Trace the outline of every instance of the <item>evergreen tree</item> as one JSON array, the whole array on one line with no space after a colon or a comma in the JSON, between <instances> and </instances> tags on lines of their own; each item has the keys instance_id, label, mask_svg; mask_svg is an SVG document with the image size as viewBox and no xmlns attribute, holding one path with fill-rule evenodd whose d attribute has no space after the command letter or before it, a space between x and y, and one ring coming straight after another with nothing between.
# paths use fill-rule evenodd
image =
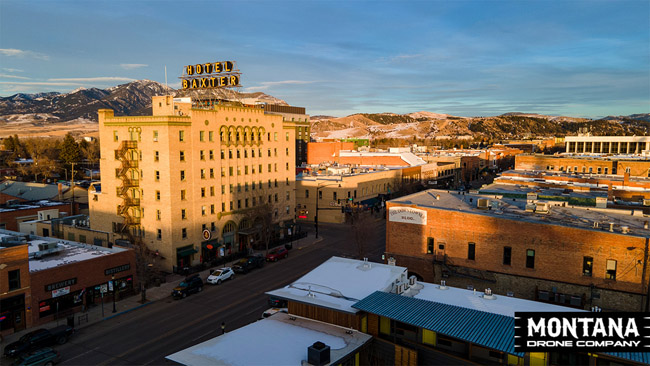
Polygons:
<instances>
[{"instance_id":1,"label":"evergreen tree","mask_svg":"<svg viewBox=\"0 0 650 366\"><path fill-rule=\"evenodd\" d=\"M76 163L80 161L81 155L79 146L70 133L68 133L65 137L62 144L60 153L59 157L66 165L70 165L72 163Z\"/></svg>"}]
</instances>

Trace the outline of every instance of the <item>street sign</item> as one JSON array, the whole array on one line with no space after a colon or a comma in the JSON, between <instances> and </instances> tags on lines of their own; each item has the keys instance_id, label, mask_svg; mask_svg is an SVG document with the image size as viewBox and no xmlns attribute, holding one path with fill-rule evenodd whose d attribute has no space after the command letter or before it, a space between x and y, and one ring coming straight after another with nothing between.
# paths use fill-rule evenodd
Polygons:
<instances>
[{"instance_id":1,"label":"street sign","mask_svg":"<svg viewBox=\"0 0 650 366\"><path fill-rule=\"evenodd\" d=\"M100 288L100 291L103 295L103 293L107 293L108 292L108 288L106 284L102 284Z\"/></svg>"},{"instance_id":2,"label":"street sign","mask_svg":"<svg viewBox=\"0 0 650 366\"><path fill-rule=\"evenodd\" d=\"M112 292L114 287L113 285L113 281L108 281L108 290Z\"/></svg>"}]
</instances>

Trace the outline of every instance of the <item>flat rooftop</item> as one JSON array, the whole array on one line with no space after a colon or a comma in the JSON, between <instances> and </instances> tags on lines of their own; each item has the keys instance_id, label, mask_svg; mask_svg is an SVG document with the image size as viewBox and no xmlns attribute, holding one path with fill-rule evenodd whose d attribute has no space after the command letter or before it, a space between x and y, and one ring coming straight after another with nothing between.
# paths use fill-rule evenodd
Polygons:
<instances>
[{"instance_id":1,"label":"flat rooftop","mask_svg":"<svg viewBox=\"0 0 650 366\"><path fill-rule=\"evenodd\" d=\"M604 154L596 153L582 154L576 153L566 152L555 155L537 154L520 154L526 156L538 156L541 158L550 158L554 159L569 158L574 159L597 160L613 160L611 161L629 160L633 161L640 160L650 160L650 156L639 154Z\"/></svg>"},{"instance_id":2,"label":"flat rooftop","mask_svg":"<svg viewBox=\"0 0 650 366\"><path fill-rule=\"evenodd\" d=\"M285 287L268 292L271 296L350 313L359 312L351 306L375 291L390 291L395 281L407 281L407 268L352 259L337 257L332 257L296 281Z\"/></svg>"},{"instance_id":3,"label":"flat rooftop","mask_svg":"<svg viewBox=\"0 0 650 366\"><path fill-rule=\"evenodd\" d=\"M542 171L509 170L504 172L496 179L501 182L506 182L511 181L513 185L519 182L535 182L552 184L560 186L565 186L565 188L580 187L607 189L607 184L612 181L612 188L617 190L636 191L650 191L650 189L642 187L632 187L623 185L624 177L620 175L602 174L583 174L561 173ZM628 181L633 183L650 184L650 178L646 177L630 176ZM589 182L579 182L574 180L586 180Z\"/></svg>"},{"instance_id":4,"label":"flat rooftop","mask_svg":"<svg viewBox=\"0 0 650 366\"><path fill-rule=\"evenodd\" d=\"M46 237L41 237L5 230L0 230L0 249L7 247L13 247L17 244L3 244L10 240L19 240L23 238L27 239L23 245L28 245L28 253L32 254L39 251L39 244L56 243L58 251L55 254L45 255L40 258L29 258L29 268L30 272L35 272L53 268L60 266L92 259L129 250L119 247L108 248L54 238Z\"/></svg>"},{"instance_id":5,"label":"flat rooftop","mask_svg":"<svg viewBox=\"0 0 650 366\"><path fill-rule=\"evenodd\" d=\"M330 364L336 364L349 355L355 353L359 348L372 339L371 335L330 324L282 313L277 313L269 317L165 357L169 360L185 365L199 366L210 365L297 365L306 364L308 357L308 347L319 341L324 343L330 347Z\"/></svg>"},{"instance_id":6,"label":"flat rooftop","mask_svg":"<svg viewBox=\"0 0 650 366\"><path fill-rule=\"evenodd\" d=\"M550 208L550 213L546 214L525 211L527 200L520 198L507 198L505 192L498 194L465 193L457 191L437 190L432 189L388 201L394 205L415 205L425 208L464 212L472 214L488 216L518 221L566 226L599 231L609 230L609 223L614 223L614 233L621 234L621 226L627 226L630 231L626 235L642 237L650 236L650 230L644 229L644 225L650 218L643 215L642 209L623 210L617 209L603 209L591 207L572 206L565 202L559 202L539 200L553 204L565 204L564 208L556 205ZM477 202L479 198L489 199L489 209L477 209ZM504 185L512 190L508 192L514 192L527 193L526 189L517 189ZM594 228L594 222L598 222L598 227Z\"/></svg>"},{"instance_id":7,"label":"flat rooftop","mask_svg":"<svg viewBox=\"0 0 650 366\"><path fill-rule=\"evenodd\" d=\"M598 197L607 198L607 186L600 184L599 187L604 189L604 191L577 190L568 192L572 187L589 187L588 183L577 183L569 185L563 185L558 181L539 179L530 179L531 182L534 182L558 185L558 187L541 187L524 185L519 187L516 183L522 180L513 180L510 185L507 178L502 180L500 176L496 183L485 185L479 189L479 194L501 194L526 195L529 193L535 193L539 196L550 196L567 198L577 198L594 199ZM593 188L596 188L596 184L593 184Z\"/></svg>"},{"instance_id":8,"label":"flat rooftop","mask_svg":"<svg viewBox=\"0 0 650 366\"><path fill-rule=\"evenodd\" d=\"M32 209L47 209L48 207L55 206L69 205L68 203L60 202L45 200L41 200L36 202L22 203L17 203L10 206L0 207L0 212L8 212L25 210Z\"/></svg>"},{"instance_id":9,"label":"flat rooftop","mask_svg":"<svg viewBox=\"0 0 650 366\"><path fill-rule=\"evenodd\" d=\"M492 298L486 298L482 289L478 291L464 289L427 283L419 283L410 288L412 289L404 294L416 298L446 304L510 317L514 317L515 312L564 312L575 311L582 312L583 310L523 299L497 294L493 294Z\"/></svg>"}]
</instances>

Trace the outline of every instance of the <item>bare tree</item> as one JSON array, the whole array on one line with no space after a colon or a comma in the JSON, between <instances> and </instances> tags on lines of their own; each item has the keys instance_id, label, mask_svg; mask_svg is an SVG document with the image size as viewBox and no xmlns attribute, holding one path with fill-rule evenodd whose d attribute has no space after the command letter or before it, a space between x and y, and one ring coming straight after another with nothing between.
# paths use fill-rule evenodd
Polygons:
<instances>
[{"instance_id":1,"label":"bare tree","mask_svg":"<svg viewBox=\"0 0 650 366\"><path fill-rule=\"evenodd\" d=\"M374 239L375 235L374 229L372 223L372 217L369 212L353 212L354 222L352 226L357 258L362 260L366 255L367 248Z\"/></svg>"},{"instance_id":2,"label":"bare tree","mask_svg":"<svg viewBox=\"0 0 650 366\"><path fill-rule=\"evenodd\" d=\"M244 212L244 216L251 224L253 228L257 229L256 235L262 245L263 245L267 254L274 234L274 226L277 221L279 207L278 202L279 201L278 192L270 189L259 189L254 191L256 196L253 199L253 207Z\"/></svg>"}]
</instances>

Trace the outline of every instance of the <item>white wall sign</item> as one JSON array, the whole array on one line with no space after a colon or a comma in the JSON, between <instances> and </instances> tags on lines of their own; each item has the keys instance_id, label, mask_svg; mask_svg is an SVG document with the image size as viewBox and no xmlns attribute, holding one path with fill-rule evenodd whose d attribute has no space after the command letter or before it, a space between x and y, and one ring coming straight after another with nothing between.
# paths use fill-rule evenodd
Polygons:
<instances>
[{"instance_id":1,"label":"white wall sign","mask_svg":"<svg viewBox=\"0 0 650 366\"><path fill-rule=\"evenodd\" d=\"M70 293L70 287L68 286L66 287L65 287L58 289L52 291L52 298L53 298L65 295Z\"/></svg>"},{"instance_id":2,"label":"white wall sign","mask_svg":"<svg viewBox=\"0 0 650 366\"><path fill-rule=\"evenodd\" d=\"M406 207L390 207L389 212L389 221L394 222L399 222L415 224L422 225L426 225L427 221L427 212L424 210Z\"/></svg>"}]
</instances>

